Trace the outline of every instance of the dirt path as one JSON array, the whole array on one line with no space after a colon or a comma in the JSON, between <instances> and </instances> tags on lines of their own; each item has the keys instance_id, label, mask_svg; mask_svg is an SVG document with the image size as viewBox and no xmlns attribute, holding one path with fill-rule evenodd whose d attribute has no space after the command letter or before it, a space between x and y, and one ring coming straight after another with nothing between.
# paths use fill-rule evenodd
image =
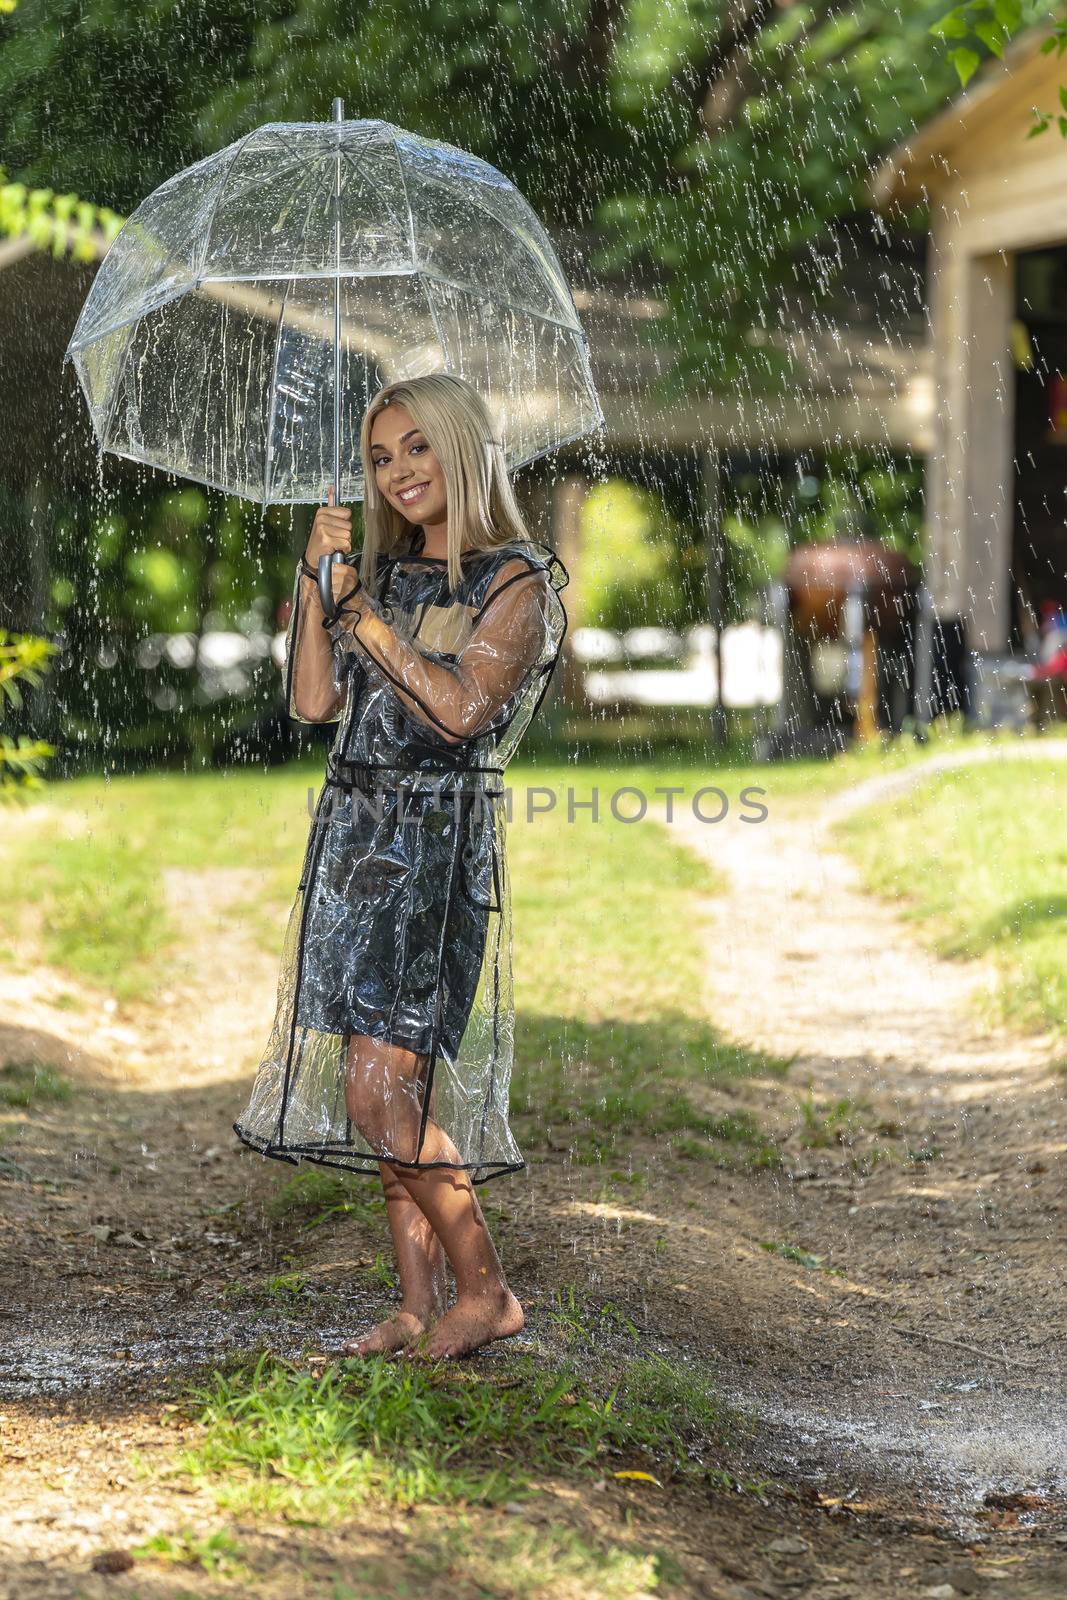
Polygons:
<instances>
[{"instance_id":1,"label":"dirt path","mask_svg":"<svg viewBox=\"0 0 1067 1600\"><path fill-rule=\"evenodd\" d=\"M781 1428L783 1447L816 1482L829 1466L907 1493L966 1534L992 1522L985 1499L1030 1494L1058 1508L1067 1489L1067 1422L1062 1379L1067 1343L1062 1255L1067 1123L1062 1046L1054 1038L981 1028L974 1020L973 996L996 979L990 963L943 961L928 953L890 905L870 901L849 861L831 845L834 821L953 768L1002 758L1063 759L1067 741L950 754L917 770L878 776L828 801L814 814L773 807L767 822L724 832L680 814L680 837L730 881L730 892L713 903L712 1013L726 1038L794 1059L789 1078L824 1109L844 1097L859 1105L862 1128L852 1148L799 1151L770 1211L778 1239L817 1255L844 1274L807 1273L811 1312L794 1328L796 1341L737 1385L760 1414ZM883 1161L864 1174L881 1132L884 1146L938 1153L925 1161Z\"/></svg>"},{"instance_id":2,"label":"dirt path","mask_svg":"<svg viewBox=\"0 0 1067 1600\"><path fill-rule=\"evenodd\" d=\"M984 1034L969 1020L968 997L991 977L984 964L942 963L923 953L905 924L861 894L849 864L826 843L831 818L903 782L932 781L918 773L888 775L810 812L784 807L758 827L681 828L695 855L729 876L729 893L711 900L708 1003L724 1039L796 1058L788 1075L709 1091L775 1128L786 1168L757 1172L673 1159L650 1140L634 1154L648 1178L634 1199L559 1153L531 1148L530 1172L487 1195L513 1283L529 1313L524 1348L549 1346L552 1297L559 1288L625 1308L651 1348L716 1376L722 1389L762 1419L735 1466L778 1481L764 1498L622 1485L547 1485L532 1520L562 1520L584 1534L671 1549L683 1575L655 1592L724 1600L973 1594L1058 1600L1067 1592L1067 1425L1064 1410L1064 1081L1050 1040ZM170 913L196 933L158 1006L123 1006L46 968L29 940L21 963L0 970L0 1048L50 1061L80 1085L74 1101L12 1114L0 1164L5 1239L0 1358L0 1438L7 1528L1 1536L0 1596L214 1595L242 1590L196 1569L142 1568L117 1578L91 1572L93 1554L187 1526L208 1532L225 1522L206 1494L139 1479L131 1461L174 1448L159 1407L167 1379L203 1357L266 1342L283 1354L330 1347L375 1314L382 1296L358 1270L385 1247L384 1224L356 1220L309 1235L269 1223L261 1207L287 1171L244 1150L229 1132L271 1016L277 965L241 933L247 879L216 873L168 877ZM320 1593L361 1554L401 1562L405 1519L364 1513L354 1531L238 1529L259 1575L255 1593ZM845 1095L862 1107L846 1141L811 1147L801 1104L815 1117ZM269 1274L300 1269L308 1289L294 1305L260 1294ZM468 1600L456 1567L419 1578L419 1595ZM395 1593L412 1575L398 1564Z\"/></svg>"}]
</instances>

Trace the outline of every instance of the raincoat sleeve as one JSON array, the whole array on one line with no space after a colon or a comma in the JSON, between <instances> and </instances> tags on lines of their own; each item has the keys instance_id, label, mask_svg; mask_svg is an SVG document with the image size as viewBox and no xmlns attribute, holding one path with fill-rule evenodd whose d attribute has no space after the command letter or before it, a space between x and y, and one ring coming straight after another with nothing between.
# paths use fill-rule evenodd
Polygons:
<instances>
[{"instance_id":1,"label":"raincoat sleeve","mask_svg":"<svg viewBox=\"0 0 1067 1600\"><path fill-rule=\"evenodd\" d=\"M313 718L299 714L296 705L297 697L306 707L310 696L301 693L301 669L307 658L301 647L308 628L322 622L322 608L310 597L311 581L302 577L303 562L297 561L291 609L286 636L285 699L288 716L293 720L307 724L338 722L342 713L351 658L337 643L333 645L332 696L324 709L328 714ZM313 704L316 698L312 694L310 699Z\"/></svg>"},{"instance_id":2,"label":"raincoat sleeve","mask_svg":"<svg viewBox=\"0 0 1067 1600\"><path fill-rule=\"evenodd\" d=\"M550 633L551 607L559 603L547 572L518 558L504 563L474 619L471 636L455 658L419 648L417 642L401 638L384 618L377 602L362 589L348 599L336 621L324 625L340 649L359 653L364 667L390 685L405 708L451 745L482 735L539 664Z\"/></svg>"}]
</instances>

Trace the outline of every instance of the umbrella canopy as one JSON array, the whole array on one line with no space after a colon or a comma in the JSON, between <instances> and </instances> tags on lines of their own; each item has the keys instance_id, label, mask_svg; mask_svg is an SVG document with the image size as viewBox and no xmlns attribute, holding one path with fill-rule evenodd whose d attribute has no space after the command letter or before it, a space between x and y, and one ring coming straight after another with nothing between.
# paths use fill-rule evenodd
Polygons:
<instances>
[{"instance_id":1,"label":"umbrella canopy","mask_svg":"<svg viewBox=\"0 0 1067 1600\"><path fill-rule=\"evenodd\" d=\"M331 124L271 123L170 178L138 207L108 250L81 313L65 357L74 362L102 449L264 504L320 503L333 481L341 504L365 495L358 431L370 397L387 382L435 371L450 371L478 388L490 407L511 470L604 424L591 374L587 344L563 270L545 229L520 192L496 168L458 148L375 120L346 121L339 101Z\"/></svg>"}]
</instances>

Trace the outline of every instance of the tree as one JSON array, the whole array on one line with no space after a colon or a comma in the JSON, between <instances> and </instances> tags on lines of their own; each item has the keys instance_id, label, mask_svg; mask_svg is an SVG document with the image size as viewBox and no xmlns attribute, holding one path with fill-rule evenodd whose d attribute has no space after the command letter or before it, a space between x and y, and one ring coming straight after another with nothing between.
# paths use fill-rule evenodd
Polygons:
<instances>
[{"instance_id":1,"label":"tree","mask_svg":"<svg viewBox=\"0 0 1067 1600\"><path fill-rule=\"evenodd\" d=\"M930 30L944 0L921 0L903 15L892 0L859 0L845 8L820 0L582 0L446 0L357 8L340 0L263 0L254 10L230 0L162 0L129 11L108 0L29 0L7 24L13 46L0 52L0 141L19 175L38 183L43 172L125 210L171 171L271 120L326 120L333 95L343 95L349 115L382 118L470 149L506 171L552 228L599 228L606 239L593 268L646 267L661 284L669 315L648 329L664 349L663 401L704 391L711 384L781 382L789 371L786 301L825 302L842 264L839 252L816 248L832 222L866 208L865 179L876 157L947 98L958 78Z\"/></svg>"},{"instance_id":2,"label":"tree","mask_svg":"<svg viewBox=\"0 0 1067 1600\"><path fill-rule=\"evenodd\" d=\"M49 641L29 635L15 635L0 628L0 721L8 708L21 709L23 702L20 681L33 685L39 684L56 649ZM13 738L0 732L0 799L6 800L42 786L40 774L46 761L56 753L54 747L47 742L24 735Z\"/></svg>"}]
</instances>

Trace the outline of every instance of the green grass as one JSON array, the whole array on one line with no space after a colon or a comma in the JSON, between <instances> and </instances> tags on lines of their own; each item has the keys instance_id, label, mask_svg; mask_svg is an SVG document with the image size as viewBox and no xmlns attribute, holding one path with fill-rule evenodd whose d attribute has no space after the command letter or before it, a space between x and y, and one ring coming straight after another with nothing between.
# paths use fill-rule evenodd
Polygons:
<instances>
[{"instance_id":1,"label":"green grass","mask_svg":"<svg viewBox=\"0 0 1067 1600\"><path fill-rule=\"evenodd\" d=\"M381 1600L385 1595L418 1598L426 1585L446 1572L453 1578L454 1592L494 1600L575 1600L642 1600L665 1585L682 1582L682 1569L668 1550L641 1551L593 1541L563 1524L543 1521L532 1527L515 1517L500 1522L458 1514L453 1524L422 1529L417 1523L408 1546L407 1565L412 1575L411 1587L398 1591L383 1574L376 1586L370 1573L368 1587L339 1586L328 1600Z\"/></svg>"},{"instance_id":2,"label":"green grass","mask_svg":"<svg viewBox=\"0 0 1067 1600\"><path fill-rule=\"evenodd\" d=\"M228 1512L270 1515L324 1524L349 1516L359 1503L400 1506L473 1504L498 1505L521 1497L543 1479L645 1471L659 1479L732 1483L715 1460L734 1422L706 1380L675 1362L636 1354L609 1372L550 1367L524 1353L496 1373L435 1365L407 1369L379 1358L334 1365L319 1376L264 1353L213 1373L207 1383L186 1393L184 1405L203 1431L200 1440L177 1459L175 1473L212 1486L218 1504Z\"/></svg>"},{"instance_id":3,"label":"green grass","mask_svg":"<svg viewBox=\"0 0 1067 1600\"><path fill-rule=\"evenodd\" d=\"M227 1530L222 1529L204 1537L185 1527L176 1535L161 1533L153 1536L133 1548L132 1554L142 1559L147 1558L163 1563L198 1567L210 1574L226 1579L247 1580L254 1577L246 1563L242 1561L240 1547Z\"/></svg>"},{"instance_id":4,"label":"green grass","mask_svg":"<svg viewBox=\"0 0 1067 1600\"><path fill-rule=\"evenodd\" d=\"M558 795L555 811L528 819L518 787L507 837L513 885L516 966L516 1066L511 1101L529 1147L542 1139L583 1163L608 1160L636 1136L704 1140L703 1153L729 1163L768 1165L777 1160L773 1148L748 1115L702 1111L699 1090L731 1079L784 1073L789 1063L723 1043L707 1020L708 903L721 886L669 827L620 822L611 815L610 795L630 784L651 795L656 785L681 785L687 794L723 777L694 769L649 769L539 769L536 784ZM597 789L600 821L581 807ZM575 821L567 820L567 788L573 790ZM736 786L729 777L721 785L732 795Z\"/></svg>"},{"instance_id":5,"label":"green grass","mask_svg":"<svg viewBox=\"0 0 1067 1600\"><path fill-rule=\"evenodd\" d=\"M34 1105L67 1102L73 1094L73 1086L50 1065L33 1059L9 1059L0 1066L0 1106L12 1108L27 1108Z\"/></svg>"},{"instance_id":6,"label":"green grass","mask_svg":"<svg viewBox=\"0 0 1067 1600\"><path fill-rule=\"evenodd\" d=\"M266 1201L264 1211L273 1221L297 1220L307 1229L315 1228L332 1219L347 1217L368 1221L379 1219L385 1211L386 1203L383 1193L367 1192L367 1178L355 1179L317 1169L309 1169L297 1173L278 1186Z\"/></svg>"},{"instance_id":7,"label":"green grass","mask_svg":"<svg viewBox=\"0 0 1067 1600\"><path fill-rule=\"evenodd\" d=\"M307 787L321 784L322 763L299 762L278 771L143 775L105 780L89 776L48 786L38 801L56 813L32 832L19 831L17 855L7 859L18 871L23 899L40 910L45 959L71 975L105 988L120 1000L149 998L164 986L180 943L180 931L167 913L163 879L165 868L207 871L235 866L255 868L261 881L256 898L242 898L234 912L264 948L280 949L280 932L273 911L292 896L310 821L306 803Z\"/></svg>"},{"instance_id":8,"label":"green grass","mask_svg":"<svg viewBox=\"0 0 1067 1600\"><path fill-rule=\"evenodd\" d=\"M548 1314L551 1326L562 1345L569 1350L579 1347L595 1350L608 1337L616 1339L623 1333L631 1341L639 1341L640 1332L625 1312L611 1302L596 1307L572 1284L555 1291L552 1308Z\"/></svg>"},{"instance_id":9,"label":"green grass","mask_svg":"<svg viewBox=\"0 0 1067 1600\"><path fill-rule=\"evenodd\" d=\"M610 796L625 785L681 785L688 794L715 780L734 796L742 779L762 776L754 769L738 774L650 764L643 768L509 767L515 819L508 830L514 899L518 1060L513 1088L515 1110L537 1120L531 1138L561 1139L579 1161L600 1162L636 1136L703 1140L708 1154L723 1161L762 1165L774 1161L774 1151L749 1117L721 1117L700 1109L700 1087L726 1079L785 1070L785 1064L723 1045L705 1019L702 902L718 886L666 828L620 822L611 815ZM51 961L124 997L156 993L182 951L165 912L163 872L172 867L208 873L225 867L255 868L263 891L237 900L230 915L254 923L292 896L308 834L307 790L322 778L319 763L302 762L280 772L142 776L112 780L78 779L46 791L57 820L21 844L19 865L29 892L41 906ZM301 1215L307 1227L346 1216L369 1217L375 1202L327 1176L325 1181L303 1175L281 1189L269 1210L275 1219ZM564 791L572 783L579 799L598 787L602 821L567 820ZM526 785L537 783L558 793L556 812L525 821ZM274 953L280 952L281 932L276 914L262 925ZM69 890L81 884L77 915L70 909ZM65 838L67 814L76 828Z\"/></svg>"},{"instance_id":10,"label":"green grass","mask_svg":"<svg viewBox=\"0 0 1067 1600\"><path fill-rule=\"evenodd\" d=\"M864 1129L866 1122L873 1114L873 1107L867 1099L857 1100L848 1096L839 1097L824 1107L817 1104L811 1092L800 1104L804 1125L803 1145L807 1148L826 1148L851 1142Z\"/></svg>"},{"instance_id":11,"label":"green grass","mask_svg":"<svg viewBox=\"0 0 1067 1600\"><path fill-rule=\"evenodd\" d=\"M787 1243L770 1241L760 1241L760 1248L770 1253L775 1254L792 1263L803 1266L809 1270L821 1271L835 1275L844 1275L844 1269L837 1267L829 1267L822 1256Z\"/></svg>"},{"instance_id":12,"label":"green grass","mask_svg":"<svg viewBox=\"0 0 1067 1600\"><path fill-rule=\"evenodd\" d=\"M977 1013L984 1022L1045 1030L1067 1037L1067 762L1011 759L1008 751L1001 762L931 775L891 803L867 808L837 825L837 835L858 864L867 889L892 900L930 948L947 959L989 957L998 976L994 988L975 997Z\"/></svg>"}]
</instances>

